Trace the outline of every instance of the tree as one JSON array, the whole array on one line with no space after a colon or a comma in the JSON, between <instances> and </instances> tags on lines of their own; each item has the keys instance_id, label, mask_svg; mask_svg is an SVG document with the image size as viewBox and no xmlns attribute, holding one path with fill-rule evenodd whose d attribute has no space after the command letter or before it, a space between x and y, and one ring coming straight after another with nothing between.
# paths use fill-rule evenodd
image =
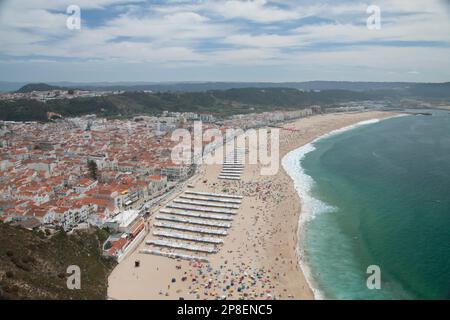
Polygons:
<instances>
[{"instance_id":1,"label":"tree","mask_svg":"<svg viewBox=\"0 0 450 320\"><path fill-rule=\"evenodd\" d=\"M92 179L97 180L98 178L98 168L96 162L92 160L89 160L88 163L88 167L90 175Z\"/></svg>"}]
</instances>

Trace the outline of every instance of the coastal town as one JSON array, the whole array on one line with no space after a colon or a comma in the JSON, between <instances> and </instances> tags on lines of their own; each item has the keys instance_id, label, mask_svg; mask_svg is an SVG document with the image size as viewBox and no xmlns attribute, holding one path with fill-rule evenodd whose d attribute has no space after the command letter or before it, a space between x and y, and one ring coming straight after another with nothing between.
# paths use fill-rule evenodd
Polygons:
<instances>
[{"instance_id":1,"label":"coastal town","mask_svg":"<svg viewBox=\"0 0 450 320\"><path fill-rule=\"evenodd\" d=\"M171 151L177 142L171 140L171 132L182 127L191 131L195 121L201 121L206 129L214 128L224 133L228 128L241 128L258 127L309 116L320 111L320 107L315 106L303 110L287 112L282 111L242 115L220 120L209 114L165 112L158 117L140 116L125 120L106 119L91 115L74 118L59 118L46 122L20 122L4 121L0 123L0 220L32 230L40 230L49 236L59 231L70 232L77 229L95 228L108 228L112 233L104 247L104 254L120 261L144 236L145 222L152 208L182 182L194 175L198 170L195 164L175 164L171 158ZM208 150L209 141L203 141L203 150ZM53 114L49 114L49 119L54 119Z\"/></svg>"},{"instance_id":2,"label":"coastal town","mask_svg":"<svg viewBox=\"0 0 450 320\"><path fill-rule=\"evenodd\" d=\"M0 101L19 100L27 99L32 100L43 102L54 100L85 98L100 97L108 95L117 95L123 93L123 91L117 90L94 91L92 90L66 89L51 89L47 90L34 90L22 92L17 91L15 92L0 92Z\"/></svg>"},{"instance_id":3,"label":"coastal town","mask_svg":"<svg viewBox=\"0 0 450 320\"><path fill-rule=\"evenodd\" d=\"M283 0L34 0L0 0L0 301L94 301L147 300L147 316L161 313L166 318L280 317L282 313L304 315L305 306L315 313L334 309L309 300L450 300L450 34L450 0L331 1ZM102 308L102 317L130 317L131 308ZM5 303L13 315L37 308L17 308L18 303ZM87 311L81 308L66 308L75 317Z\"/></svg>"}]
</instances>

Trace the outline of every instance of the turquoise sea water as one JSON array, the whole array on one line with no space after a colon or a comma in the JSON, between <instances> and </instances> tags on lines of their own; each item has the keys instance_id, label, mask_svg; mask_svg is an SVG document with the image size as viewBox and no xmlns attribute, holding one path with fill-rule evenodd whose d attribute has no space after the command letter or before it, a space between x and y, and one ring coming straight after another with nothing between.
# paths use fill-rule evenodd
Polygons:
<instances>
[{"instance_id":1,"label":"turquoise sea water","mask_svg":"<svg viewBox=\"0 0 450 320\"><path fill-rule=\"evenodd\" d=\"M316 141L311 149L304 152L302 161L299 154L295 154L298 167L303 173L294 178L303 199L310 202L304 206L314 218L305 223L303 246L310 272L310 281L321 293L323 297L331 299L450 299L450 112L437 111L431 116L409 116L394 118L354 128ZM367 269L371 265L378 265L381 269L381 290L369 290L366 285Z\"/></svg>"}]
</instances>

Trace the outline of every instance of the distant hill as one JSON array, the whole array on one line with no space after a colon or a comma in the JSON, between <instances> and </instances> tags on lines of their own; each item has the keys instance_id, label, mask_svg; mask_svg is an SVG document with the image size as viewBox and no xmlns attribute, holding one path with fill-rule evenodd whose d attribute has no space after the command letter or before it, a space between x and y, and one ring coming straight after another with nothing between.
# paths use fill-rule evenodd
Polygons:
<instances>
[{"instance_id":1,"label":"distant hill","mask_svg":"<svg viewBox=\"0 0 450 320\"><path fill-rule=\"evenodd\" d=\"M284 82L280 83L274 82L163 82L159 83L151 82L98 82L90 83L68 82L52 82L45 84L52 87L63 88L94 90L98 91L107 90L140 91L148 90L162 92L203 92L213 90L224 90L246 88L288 88L306 90L338 90L361 91L386 90L407 90L415 87L426 86L438 87L443 84L437 83L388 82L332 81L308 81L306 82ZM48 87L42 87L41 84L33 84L27 85L23 83L5 82L0 81L0 91L30 90L30 87L36 86L48 89ZM20 91L24 93L29 91ZM25 89L20 88L25 87Z\"/></svg>"},{"instance_id":2,"label":"distant hill","mask_svg":"<svg viewBox=\"0 0 450 320\"><path fill-rule=\"evenodd\" d=\"M408 84L408 86L394 85L391 89L387 89L382 86L378 89L360 91L356 90L329 89L323 90L305 90L286 87L276 88L247 87L224 90L192 91L156 91L151 93L140 91L127 91L122 94L97 97L51 100L44 103L32 100L0 101L0 120L19 121L47 121L47 112L55 112L64 116L76 116L95 113L100 116L113 117L127 117L137 115L160 115L164 110L182 112L211 113L219 117L225 117L236 114L241 114L279 110L298 110L316 104L326 107L341 103L353 101L378 100L387 100L395 103L405 98L430 100L442 102L447 104L450 99L450 82L441 84Z\"/></svg>"},{"instance_id":3,"label":"distant hill","mask_svg":"<svg viewBox=\"0 0 450 320\"><path fill-rule=\"evenodd\" d=\"M445 83L422 83L411 85L408 90L411 95L420 97L425 98L446 98L450 97L450 81Z\"/></svg>"},{"instance_id":4,"label":"distant hill","mask_svg":"<svg viewBox=\"0 0 450 320\"><path fill-rule=\"evenodd\" d=\"M0 223L0 299L107 299L107 278L115 264L112 260L107 260L101 256L101 245L104 241L106 236L101 230L90 230L67 235L62 232L49 239L35 232ZM69 290L67 287L66 270L69 265L76 265L80 267L81 273L81 290Z\"/></svg>"},{"instance_id":5,"label":"distant hill","mask_svg":"<svg viewBox=\"0 0 450 320\"><path fill-rule=\"evenodd\" d=\"M272 82L190 82L168 83L124 83L76 84L64 83L64 85L70 87L74 86L85 89L94 90L113 90L136 91L175 92L202 92L214 90L222 90L252 88L286 88L306 90L345 90L356 91L379 90L395 90L408 88L413 83L395 82L361 82L317 81L311 81L307 82L284 82L280 83Z\"/></svg>"},{"instance_id":6,"label":"distant hill","mask_svg":"<svg viewBox=\"0 0 450 320\"><path fill-rule=\"evenodd\" d=\"M25 93L35 91L42 91L61 90L67 90L66 88L58 87L60 86L49 85L45 83L30 83L32 84L27 84L23 86L18 90L15 92L21 93Z\"/></svg>"},{"instance_id":7,"label":"distant hill","mask_svg":"<svg viewBox=\"0 0 450 320\"><path fill-rule=\"evenodd\" d=\"M160 115L164 110L179 112L211 113L220 117L226 117L231 115L278 110L292 110L301 109L313 104L329 104L355 100L365 100L374 96L366 93L340 90L332 90L317 92L304 92L296 89L286 88L241 88L243 89L217 90L202 92L158 92L154 93L136 92L128 92L118 95L110 95L99 97L51 100L44 103L32 100L0 101L0 119L12 121L30 121L34 120L45 121L47 112L55 112L64 116L76 116L94 113L101 116L112 117L121 116L126 117L136 115Z\"/></svg>"}]
</instances>

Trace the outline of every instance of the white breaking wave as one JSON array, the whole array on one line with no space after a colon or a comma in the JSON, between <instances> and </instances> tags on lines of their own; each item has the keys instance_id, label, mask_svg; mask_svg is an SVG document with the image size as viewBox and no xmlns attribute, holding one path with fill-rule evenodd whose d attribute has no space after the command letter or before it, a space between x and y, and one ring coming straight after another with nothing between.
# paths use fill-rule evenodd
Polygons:
<instances>
[{"instance_id":1,"label":"white breaking wave","mask_svg":"<svg viewBox=\"0 0 450 320\"><path fill-rule=\"evenodd\" d=\"M300 215L298 227L298 237L303 244L305 229L307 222L312 220L317 214L336 211L335 208L313 197L311 192L315 183L312 177L306 174L303 167L301 166L301 162L307 154L315 150L314 144L318 141L343 132L351 130L364 125L374 124L384 120L405 115L397 115L392 117L381 119L373 119L359 122L355 124L332 131L317 138L310 143L306 144L301 147L290 152L282 159L282 165L284 169L292 179L296 190L300 198L302 206L302 211ZM297 249L298 262L304 274L309 286L313 292L315 299L320 300L326 299L315 283L310 267L305 260L305 248L299 245Z\"/></svg>"},{"instance_id":2,"label":"white breaking wave","mask_svg":"<svg viewBox=\"0 0 450 320\"><path fill-rule=\"evenodd\" d=\"M309 143L301 147L288 153L282 160L282 165L285 170L293 181L295 189L300 197L302 207L298 225L298 238L302 244L303 242L306 223L311 220L320 212L332 211L332 208L325 203L315 198L311 195L311 191L314 185L314 181L312 177L306 174L301 164L301 160L309 153L315 150L313 143ZM303 246L297 245L297 252L298 262L305 276L307 282L312 291L315 299L320 300L324 299L322 294L314 282L310 267L305 260L305 251Z\"/></svg>"}]
</instances>

